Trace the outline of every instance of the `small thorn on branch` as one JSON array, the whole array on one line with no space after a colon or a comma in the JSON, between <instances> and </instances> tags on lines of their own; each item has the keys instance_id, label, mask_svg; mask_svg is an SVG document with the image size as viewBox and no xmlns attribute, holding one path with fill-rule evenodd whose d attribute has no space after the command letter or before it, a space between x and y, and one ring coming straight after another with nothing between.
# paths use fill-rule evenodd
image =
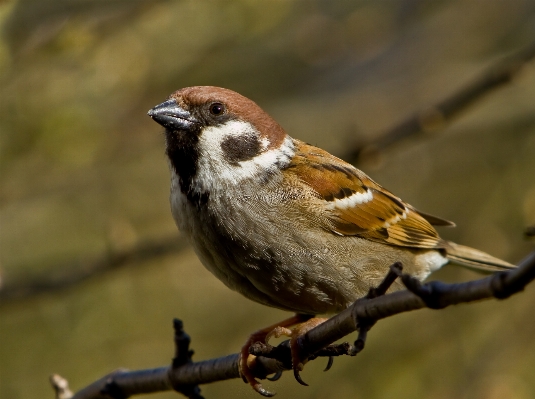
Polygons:
<instances>
[{"instance_id":1,"label":"small thorn on branch","mask_svg":"<svg viewBox=\"0 0 535 399\"><path fill-rule=\"evenodd\" d=\"M189 349L189 347L191 340L189 335L184 332L183 323L181 320L174 318L173 323L174 333L175 353L169 373L169 378L174 390L191 399L204 399L200 393L201 391L198 385L184 384L177 384L173 378L173 370L180 367L193 362L192 358L194 351Z\"/></svg>"},{"instance_id":2,"label":"small thorn on branch","mask_svg":"<svg viewBox=\"0 0 535 399\"><path fill-rule=\"evenodd\" d=\"M69 387L68 381L64 378L57 374L50 375L50 382L55 391L56 395L56 399L69 399L73 397L73 394Z\"/></svg>"}]
</instances>

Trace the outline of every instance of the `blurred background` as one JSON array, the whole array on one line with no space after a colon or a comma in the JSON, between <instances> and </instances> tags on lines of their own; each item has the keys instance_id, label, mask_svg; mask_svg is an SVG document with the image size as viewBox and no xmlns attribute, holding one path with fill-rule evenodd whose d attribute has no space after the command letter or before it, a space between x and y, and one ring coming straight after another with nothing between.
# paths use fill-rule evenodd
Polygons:
<instances>
[{"instance_id":1,"label":"blurred background","mask_svg":"<svg viewBox=\"0 0 535 399\"><path fill-rule=\"evenodd\" d=\"M530 45L535 38L535 3L531 0L411 0L383 1L301 0L168 1L8 0L0 3L0 398L53 398L47 376L56 372L67 378L75 391L117 368L141 369L168 365L173 355L172 317L181 318L192 339L195 361L237 352L249 333L289 315L251 302L229 290L204 269L175 228L168 206L169 181L162 130L145 112L182 86L213 85L231 88L255 100L292 135L347 159L359 148L413 113L421 111L459 90L505 56ZM515 263L535 246L522 232L535 222L535 68L533 62L526 64L510 83L479 100L441 129L400 142L359 162L358 166L387 188L421 210L455 221L459 227L440 231L442 236L486 251ZM379 322L369 335L366 350L354 358L336 359L332 370L323 374L324 361L309 363L302 375L312 386L301 387L288 372L277 382L264 383L282 398L535 398L535 285L525 291L511 299L401 315ZM207 398L260 397L238 379L200 387ZM446 281L466 281L480 276L458 267L448 267L432 277ZM80 282L59 284L57 289L39 290L40 285L70 280ZM111 270L92 274L96 263L102 269L115 264ZM152 394L155 398L175 398L175 393Z\"/></svg>"}]
</instances>

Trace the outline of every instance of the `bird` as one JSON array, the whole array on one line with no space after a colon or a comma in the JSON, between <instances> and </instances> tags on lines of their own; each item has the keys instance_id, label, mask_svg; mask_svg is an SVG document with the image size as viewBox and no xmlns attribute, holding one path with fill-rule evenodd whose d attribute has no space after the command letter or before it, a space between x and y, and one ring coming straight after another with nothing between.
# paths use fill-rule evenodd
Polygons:
<instances>
[{"instance_id":1,"label":"bird","mask_svg":"<svg viewBox=\"0 0 535 399\"><path fill-rule=\"evenodd\" d=\"M313 316L340 312L377 285L395 262L402 262L404 271L421 281L449 262L485 272L493 272L513 268L511 264L481 251L442 239L434 226L454 226L453 222L419 211L377 183L360 170L324 150L289 136L283 128L255 102L232 90L210 86L196 86L179 89L147 114L165 129L166 152L170 173L170 202L172 215L178 228L189 240L203 265L229 288L258 303L296 313L292 317L252 333L240 352L240 372L244 380L263 396L273 396L255 378L251 370L254 359L248 348L256 341L267 342L272 336L291 335L292 365L297 379L304 362L299 356L296 337L324 320ZM401 282L395 282L391 290L403 289Z\"/></svg>"}]
</instances>

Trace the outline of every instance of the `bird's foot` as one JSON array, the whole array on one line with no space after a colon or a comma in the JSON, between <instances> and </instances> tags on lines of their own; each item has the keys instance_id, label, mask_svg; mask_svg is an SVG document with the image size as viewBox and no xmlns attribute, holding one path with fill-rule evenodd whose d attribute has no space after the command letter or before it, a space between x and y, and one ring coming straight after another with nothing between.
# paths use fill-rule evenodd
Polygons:
<instances>
[{"instance_id":1,"label":"bird's foot","mask_svg":"<svg viewBox=\"0 0 535 399\"><path fill-rule=\"evenodd\" d=\"M257 392L263 396L267 397L271 397L276 394L267 390L261 384L255 377L252 371L255 368L256 356L249 353L250 346L256 342L265 342L266 334L263 329L251 334L251 335L241 349L239 367L242 379L247 383Z\"/></svg>"},{"instance_id":2,"label":"bird's foot","mask_svg":"<svg viewBox=\"0 0 535 399\"><path fill-rule=\"evenodd\" d=\"M271 397L276 394L265 389L260 382L256 379L252 370L255 370L256 356L249 353L249 348L256 342L267 343L267 336L274 330L278 328L283 329L301 323L306 322L311 316L297 314L292 317L284 320L276 324L257 331L250 335L248 339L241 349L240 354L239 368L242 379L252 387L257 392L263 396L267 397ZM277 377L272 380L278 379Z\"/></svg>"},{"instance_id":3,"label":"bird's foot","mask_svg":"<svg viewBox=\"0 0 535 399\"><path fill-rule=\"evenodd\" d=\"M286 327L278 326L265 335L265 344L273 337L278 338L282 336L286 336L290 338L290 344L292 364L295 379L302 385L308 386L308 384L302 380L300 373L303 369L307 359L301 356L301 346L299 341L306 332L317 326L328 319L323 318L312 318L290 329Z\"/></svg>"}]
</instances>

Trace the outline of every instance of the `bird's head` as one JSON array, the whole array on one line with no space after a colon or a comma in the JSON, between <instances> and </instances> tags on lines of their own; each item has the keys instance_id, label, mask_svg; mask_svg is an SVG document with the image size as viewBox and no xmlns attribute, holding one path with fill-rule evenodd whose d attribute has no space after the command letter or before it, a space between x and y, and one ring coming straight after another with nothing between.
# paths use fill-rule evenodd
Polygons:
<instances>
[{"instance_id":1,"label":"bird's head","mask_svg":"<svg viewBox=\"0 0 535 399\"><path fill-rule=\"evenodd\" d=\"M212 189L216 186L238 184L246 178L273 172L274 168L283 168L293 154L293 146L290 139L280 125L253 101L231 90L209 86L195 86L181 89L172 94L168 100L151 109L147 114L166 129L167 154L173 170L179 177L182 191L187 193L192 190L205 191Z\"/></svg>"}]
</instances>

